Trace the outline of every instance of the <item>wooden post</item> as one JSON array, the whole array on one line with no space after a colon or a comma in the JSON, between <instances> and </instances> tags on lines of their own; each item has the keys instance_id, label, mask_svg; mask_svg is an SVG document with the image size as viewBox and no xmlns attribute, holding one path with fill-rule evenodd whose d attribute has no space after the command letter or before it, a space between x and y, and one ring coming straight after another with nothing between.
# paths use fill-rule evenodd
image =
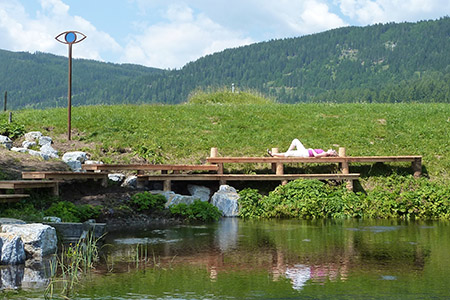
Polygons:
<instances>
[{"instance_id":1,"label":"wooden post","mask_svg":"<svg viewBox=\"0 0 450 300\"><path fill-rule=\"evenodd\" d=\"M12 116L12 112L9 112L9 123L12 123L13 121Z\"/></svg>"},{"instance_id":2,"label":"wooden post","mask_svg":"<svg viewBox=\"0 0 450 300\"><path fill-rule=\"evenodd\" d=\"M273 172L275 173L277 169L276 163L273 163L271 164L272 168L272 172ZM272 148L272 153L278 153L279 151L279 149L277 148Z\"/></svg>"},{"instance_id":3,"label":"wooden post","mask_svg":"<svg viewBox=\"0 0 450 300\"><path fill-rule=\"evenodd\" d=\"M212 147L210 153L210 157L217 157L218 155L218 149L216 147ZM218 165L218 169L217 174L219 175L223 175L224 171L224 167L223 163L220 163L216 165ZM226 180L220 179L219 181L219 185L224 185L226 184Z\"/></svg>"},{"instance_id":4,"label":"wooden post","mask_svg":"<svg viewBox=\"0 0 450 300\"><path fill-rule=\"evenodd\" d=\"M419 177L421 176L422 170L422 159L420 158L415 158L415 159L412 163L413 173L414 171L414 177L418 178Z\"/></svg>"},{"instance_id":5,"label":"wooden post","mask_svg":"<svg viewBox=\"0 0 450 300\"><path fill-rule=\"evenodd\" d=\"M164 180L163 185L163 190L166 191L171 191L171 180Z\"/></svg>"},{"instance_id":6,"label":"wooden post","mask_svg":"<svg viewBox=\"0 0 450 300\"><path fill-rule=\"evenodd\" d=\"M7 107L7 91L5 91L4 98L4 110L6 113Z\"/></svg>"},{"instance_id":7,"label":"wooden post","mask_svg":"<svg viewBox=\"0 0 450 300\"><path fill-rule=\"evenodd\" d=\"M347 160L345 160L341 165L341 170L342 174L349 174L349 165ZM339 157L346 157L346 148L344 147L339 147ZM351 191L353 190L353 180L346 180L346 188Z\"/></svg>"}]
</instances>

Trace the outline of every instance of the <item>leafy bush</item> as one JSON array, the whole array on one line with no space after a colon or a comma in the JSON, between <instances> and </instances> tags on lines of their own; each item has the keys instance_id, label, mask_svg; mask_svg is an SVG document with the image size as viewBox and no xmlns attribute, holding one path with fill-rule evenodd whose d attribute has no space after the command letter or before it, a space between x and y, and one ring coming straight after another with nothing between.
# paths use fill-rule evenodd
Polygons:
<instances>
[{"instance_id":1,"label":"leafy bush","mask_svg":"<svg viewBox=\"0 0 450 300\"><path fill-rule=\"evenodd\" d=\"M321 182L312 180L295 180L283 186L278 187L267 196L260 196L256 190L246 189L239 193L240 216L245 218L372 218L434 219L448 219L450 215L450 187L431 182L425 178L417 179L411 176L403 176L393 175L388 177L380 177L377 186L365 194L348 192L344 186L331 187Z\"/></svg>"},{"instance_id":2,"label":"leafy bush","mask_svg":"<svg viewBox=\"0 0 450 300\"><path fill-rule=\"evenodd\" d=\"M96 218L100 213L100 209L91 205L76 205L71 202L65 201L61 201L53 204L44 212L45 216L55 216L61 218L62 221L67 222L81 222L85 221L89 219Z\"/></svg>"},{"instance_id":3,"label":"leafy bush","mask_svg":"<svg viewBox=\"0 0 450 300\"><path fill-rule=\"evenodd\" d=\"M175 216L184 218L189 220L198 221L208 222L213 221L217 221L222 215L218 208L208 202L204 202L200 200L195 200L192 204L188 205L184 203L180 203L176 205L170 206L170 212Z\"/></svg>"},{"instance_id":4,"label":"leafy bush","mask_svg":"<svg viewBox=\"0 0 450 300\"><path fill-rule=\"evenodd\" d=\"M166 199L163 195L159 194L152 194L149 192L145 192L141 193L137 193L135 194L131 197L131 203L135 208L137 211L158 210L163 210L165 206L166 200Z\"/></svg>"},{"instance_id":5,"label":"leafy bush","mask_svg":"<svg viewBox=\"0 0 450 300\"><path fill-rule=\"evenodd\" d=\"M8 136L9 138L14 139L15 139L24 135L25 134L25 130L24 125L13 122L12 123L6 122L2 123L0 123L0 135Z\"/></svg>"}]
</instances>

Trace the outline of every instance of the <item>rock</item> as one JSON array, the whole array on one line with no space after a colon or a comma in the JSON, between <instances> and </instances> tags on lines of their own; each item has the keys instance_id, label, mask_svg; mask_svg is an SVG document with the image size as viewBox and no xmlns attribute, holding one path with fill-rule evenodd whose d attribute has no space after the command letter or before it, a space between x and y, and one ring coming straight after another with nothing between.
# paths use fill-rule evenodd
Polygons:
<instances>
[{"instance_id":1,"label":"rock","mask_svg":"<svg viewBox=\"0 0 450 300\"><path fill-rule=\"evenodd\" d=\"M0 279L1 289L8 289L13 290L17 289L21 287L22 281L24 274L24 265L9 265L11 266L2 267L0 270Z\"/></svg>"},{"instance_id":2,"label":"rock","mask_svg":"<svg viewBox=\"0 0 450 300\"><path fill-rule=\"evenodd\" d=\"M49 156L46 154L42 153L38 151L32 150L28 150L28 153L33 156L38 156L45 160L49 160Z\"/></svg>"},{"instance_id":3,"label":"rock","mask_svg":"<svg viewBox=\"0 0 450 300\"><path fill-rule=\"evenodd\" d=\"M70 168L72 171L77 172L81 172L82 170L82 165L80 161L69 161L65 163L70 167Z\"/></svg>"},{"instance_id":4,"label":"rock","mask_svg":"<svg viewBox=\"0 0 450 300\"><path fill-rule=\"evenodd\" d=\"M192 196L196 199L199 199L204 202L208 202L210 198L210 194L211 192L209 188L202 186L192 185L188 185L188 190Z\"/></svg>"},{"instance_id":5,"label":"rock","mask_svg":"<svg viewBox=\"0 0 450 300\"><path fill-rule=\"evenodd\" d=\"M37 145L35 141L28 141L26 140L22 142L22 147L28 149Z\"/></svg>"},{"instance_id":6,"label":"rock","mask_svg":"<svg viewBox=\"0 0 450 300\"><path fill-rule=\"evenodd\" d=\"M56 231L53 227L46 225L38 223L33 224L13 225L2 225L1 228L2 232L13 234L19 236L22 240L24 244L25 252L29 255L36 259L42 259L42 257L56 252L57 246L57 240Z\"/></svg>"},{"instance_id":7,"label":"rock","mask_svg":"<svg viewBox=\"0 0 450 300\"><path fill-rule=\"evenodd\" d=\"M21 286L21 289L28 289L32 290L44 288L48 286L49 280L46 275L44 267L42 267L37 270L30 268L25 267Z\"/></svg>"},{"instance_id":8,"label":"rock","mask_svg":"<svg viewBox=\"0 0 450 300\"><path fill-rule=\"evenodd\" d=\"M125 177L125 175L120 173L114 173L112 174L108 174L108 179L114 182L118 182L119 183L123 181L124 181Z\"/></svg>"},{"instance_id":9,"label":"rock","mask_svg":"<svg viewBox=\"0 0 450 300\"><path fill-rule=\"evenodd\" d=\"M39 138L38 142L40 146L48 145L52 144L52 138L47 136L43 136L39 137Z\"/></svg>"},{"instance_id":10,"label":"rock","mask_svg":"<svg viewBox=\"0 0 450 300\"><path fill-rule=\"evenodd\" d=\"M37 140L41 137L43 136L41 132L37 131L31 131L33 132L29 132L24 135L26 141L28 141L32 142Z\"/></svg>"},{"instance_id":11,"label":"rock","mask_svg":"<svg viewBox=\"0 0 450 300\"><path fill-rule=\"evenodd\" d=\"M212 204L216 206L222 213L223 216L228 217L234 217L238 216L238 203L239 195L236 190L232 187L227 185L221 185L219 191L215 193L212 197Z\"/></svg>"},{"instance_id":12,"label":"rock","mask_svg":"<svg viewBox=\"0 0 450 300\"><path fill-rule=\"evenodd\" d=\"M13 147L9 150L16 152L23 153L25 153L29 151L28 148L20 147Z\"/></svg>"},{"instance_id":13,"label":"rock","mask_svg":"<svg viewBox=\"0 0 450 300\"><path fill-rule=\"evenodd\" d=\"M62 222L61 218L53 216L47 216L42 219L46 222L53 223L60 223Z\"/></svg>"},{"instance_id":14,"label":"rock","mask_svg":"<svg viewBox=\"0 0 450 300\"><path fill-rule=\"evenodd\" d=\"M13 224L25 224L27 223L23 221L18 219L8 218L0 218L0 225Z\"/></svg>"},{"instance_id":15,"label":"rock","mask_svg":"<svg viewBox=\"0 0 450 300\"><path fill-rule=\"evenodd\" d=\"M67 162L72 161L79 161L80 163L84 163L87 159L87 155L85 152L79 151L76 151L72 152L68 152L63 155L62 160L67 163Z\"/></svg>"},{"instance_id":16,"label":"rock","mask_svg":"<svg viewBox=\"0 0 450 300\"><path fill-rule=\"evenodd\" d=\"M19 236L9 233L0 233L0 239L1 253L0 264L5 264L10 265L21 264L25 262L26 254L25 256L24 244L22 240Z\"/></svg>"},{"instance_id":17,"label":"rock","mask_svg":"<svg viewBox=\"0 0 450 300\"><path fill-rule=\"evenodd\" d=\"M44 144L40 149L41 154L46 155L51 158L59 158L58 153L58 151L53 148L49 142L48 144Z\"/></svg>"},{"instance_id":18,"label":"rock","mask_svg":"<svg viewBox=\"0 0 450 300\"><path fill-rule=\"evenodd\" d=\"M199 199L192 196L188 196L177 194L174 193L172 197L169 197L169 200L166 202L165 206L166 208L172 206L172 205L176 205L182 203L186 204L187 205L193 204L196 199Z\"/></svg>"},{"instance_id":19,"label":"rock","mask_svg":"<svg viewBox=\"0 0 450 300\"><path fill-rule=\"evenodd\" d=\"M123 182L121 186L124 187L132 188L136 188L137 186L137 176L134 176L134 175L126 178L124 182Z\"/></svg>"},{"instance_id":20,"label":"rock","mask_svg":"<svg viewBox=\"0 0 450 300\"><path fill-rule=\"evenodd\" d=\"M2 145L8 149L9 151L12 147L12 143L13 144L11 139L10 138L6 136L0 135L0 145Z\"/></svg>"}]
</instances>

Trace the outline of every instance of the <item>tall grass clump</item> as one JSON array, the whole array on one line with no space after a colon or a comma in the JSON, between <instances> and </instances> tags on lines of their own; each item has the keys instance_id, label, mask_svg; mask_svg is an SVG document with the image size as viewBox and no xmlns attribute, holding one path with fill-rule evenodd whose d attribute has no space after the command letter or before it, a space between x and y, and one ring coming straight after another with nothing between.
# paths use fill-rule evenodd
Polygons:
<instances>
[{"instance_id":1,"label":"tall grass clump","mask_svg":"<svg viewBox=\"0 0 450 300\"><path fill-rule=\"evenodd\" d=\"M59 293L67 300L73 292L82 275L86 274L89 270L93 269L95 264L99 258L98 241L95 237L93 232L89 232L84 238L80 238L76 244L71 244L67 247L63 247L61 254L56 256L51 265L51 278L46 290L45 295L45 299L53 299L56 289L60 288Z\"/></svg>"},{"instance_id":2,"label":"tall grass clump","mask_svg":"<svg viewBox=\"0 0 450 300\"><path fill-rule=\"evenodd\" d=\"M269 99L258 92L249 90L247 91L232 91L226 88L217 89L208 91L200 90L196 90L189 95L188 99L188 103L193 104L266 104L274 102L273 100Z\"/></svg>"}]
</instances>

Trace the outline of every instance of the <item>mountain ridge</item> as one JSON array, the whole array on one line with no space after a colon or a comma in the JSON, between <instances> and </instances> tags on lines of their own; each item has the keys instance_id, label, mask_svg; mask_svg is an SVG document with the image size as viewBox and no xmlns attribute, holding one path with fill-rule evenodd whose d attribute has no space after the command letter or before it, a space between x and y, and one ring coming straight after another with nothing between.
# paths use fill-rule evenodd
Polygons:
<instances>
[{"instance_id":1,"label":"mountain ridge","mask_svg":"<svg viewBox=\"0 0 450 300\"><path fill-rule=\"evenodd\" d=\"M82 59L73 59L73 105L89 105L129 103L135 104L156 103L176 104L185 102L193 91L200 89L206 90L228 87L235 83L237 90L251 89L285 103L316 102L450 102L450 17L444 17L437 20L403 23L378 24L364 27L345 27L300 37L272 40L226 50L202 57L178 70L165 70L129 64L114 64ZM0 50L0 93L8 91L8 109L64 107L67 101L67 57L37 52L33 54Z\"/></svg>"}]
</instances>

